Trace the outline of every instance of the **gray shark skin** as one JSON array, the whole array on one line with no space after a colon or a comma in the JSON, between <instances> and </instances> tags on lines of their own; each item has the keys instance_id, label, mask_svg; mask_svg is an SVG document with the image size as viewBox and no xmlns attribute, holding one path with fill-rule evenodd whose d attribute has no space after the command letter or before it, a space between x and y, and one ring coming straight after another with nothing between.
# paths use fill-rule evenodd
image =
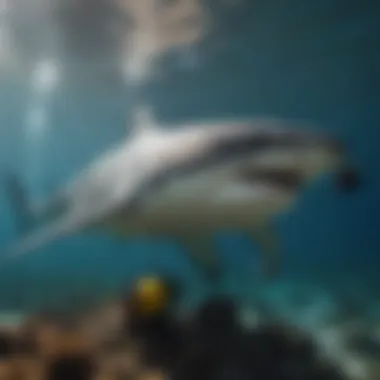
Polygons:
<instances>
[{"instance_id":1,"label":"gray shark skin","mask_svg":"<svg viewBox=\"0 0 380 380\"><path fill-rule=\"evenodd\" d=\"M248 234L262 247L263 271L268 274L273 273L280 267L280 250L273 231L270 226L272 218L292 206L305 185L325 172L334 171L343 190L356 188L357 177L340 142L324 135L296 128L295 124L273 119L231 120L198 122L192 125L181 125L171 129L157 126L146 107L136 111L134 131L130 137L95 161L57 194L40 204L32 204L28 201L22 186L13 174L6 182L9 194L22 223L23 235L2 254L2 258L12 258L31 253L56 240L85 230L101 228L125 237L148 236L163 236L175 238L184 245L190 258L210 275L217 275L219 267L211 237L215 232L227 229L238 229Z\"/></svg>"}]
</instances>

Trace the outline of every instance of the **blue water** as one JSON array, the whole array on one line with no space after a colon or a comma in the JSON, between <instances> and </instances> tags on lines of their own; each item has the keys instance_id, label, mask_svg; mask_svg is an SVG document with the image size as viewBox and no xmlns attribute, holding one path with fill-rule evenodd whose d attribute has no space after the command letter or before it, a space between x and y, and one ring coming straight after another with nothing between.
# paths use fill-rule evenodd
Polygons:
<instances>
[{"instance_id":1,"label":"blue water","mask_svg":"<svg viewBox=\"0 0 380 380\"><path fill-rule=\"evenodd\" d=\"M254 1L242 11L225 12L219 7L220 30L198 47L196 57L190 63L177 57L167 58L165 76L136 89L106 77L84 83L66 82L50 100L47 134L36 151L23 134L23 115L30 99L22 83L4 81L0 88L0 156L1 168L16 170L26 178L29 191L37 196L52 192L103 151L125 137L126 113L132 108L136 96L153 105L158 120L172 123L205 117L242 116L264 115L305 119L325 130L338 135L347 142L349 150L363 177L362 185L355 194L340 194L329 177L322 179L306 190L293 210L275 221L276 230L283 245L285 264L283 279L312 278L339 283L342 278L352 278L376 291L379 285L380 221L380 95L380 4L375 1L266 1ZM144 273L155 272L177 276L187 285L191 295L201 292L197 270L189 266L179 246L170 241L137 240L127 241L102 234L89 232L57 242L16 263L0 275L2 305L9 307L33 307L48 300L58 302L74 293L83 298L90 294L105 295L115 293L134 276ZM238 295L247 294L247 285L258 273L258 255L250 255L259 249L243 235L232 234L217 237L225 273L226 289ZM13 216L5 196L0 190L0 244L5 247L15 236Z\"/></svg>"}]
</instances>

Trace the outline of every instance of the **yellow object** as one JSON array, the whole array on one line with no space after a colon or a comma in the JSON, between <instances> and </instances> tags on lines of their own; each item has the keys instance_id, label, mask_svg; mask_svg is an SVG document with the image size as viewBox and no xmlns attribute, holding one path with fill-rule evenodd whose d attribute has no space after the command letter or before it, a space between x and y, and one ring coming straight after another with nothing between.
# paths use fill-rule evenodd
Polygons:
<instances>
[{"instance_id":1,"label":"yellow object","mask_svg":"<svg viewBox=\"0 0 380 380\"><path fill-rule=\"evenodd\" d=\"M168 289L164 281L157 277L150 277L146 278L143 278L137 281L135 288L134 295L138 304L139 311L144 314L151 314L162 311L166 306L169 300L169 294Z\"/></svg>"}]
</instances>

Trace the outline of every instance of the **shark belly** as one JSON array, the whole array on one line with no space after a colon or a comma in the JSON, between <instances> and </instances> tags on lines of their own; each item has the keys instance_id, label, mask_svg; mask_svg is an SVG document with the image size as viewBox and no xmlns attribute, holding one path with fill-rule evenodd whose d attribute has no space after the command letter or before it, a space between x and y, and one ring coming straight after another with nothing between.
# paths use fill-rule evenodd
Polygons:
<instances>
[{"instance_id":1,"label":"shark belly","mask_svg":"<svg viewBox=\"0 0 380 380\"><path fill-rule=\"evenodd\" d=\"M213 173L208 171L170 182L158 191L146 198L137 211L131 212L121 212L108 219L103 226L111 232L126 236L141 235L155 236L164 235L192 235L212 233L224 229L249 229L266 222L274 215L286 209L294 199L294 194L275 188L263 183L244 183L237 181L233 175L233 171L226 170Z\"/></svg>"}]
</instances>

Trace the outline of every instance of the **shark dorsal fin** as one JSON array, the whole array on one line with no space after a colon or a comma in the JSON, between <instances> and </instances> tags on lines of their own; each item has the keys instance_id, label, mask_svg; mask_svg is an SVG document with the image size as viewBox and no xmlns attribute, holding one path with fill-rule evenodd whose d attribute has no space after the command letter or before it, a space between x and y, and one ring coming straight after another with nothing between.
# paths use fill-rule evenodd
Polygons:
<instances>
[{"instance_id":1,"label":"shark dorsal fin","mask_svg":"<svg viewBox=\"0 0 380 380\"><path fill-rule=\"evenodd\" d=\"M134 125L133 130L136 135L148 134L157 133L159 129L158 125L154 119L151 107L147 106L139 106L135 111L133 117L133 121Z\"/></svg>"}]
</instances>

